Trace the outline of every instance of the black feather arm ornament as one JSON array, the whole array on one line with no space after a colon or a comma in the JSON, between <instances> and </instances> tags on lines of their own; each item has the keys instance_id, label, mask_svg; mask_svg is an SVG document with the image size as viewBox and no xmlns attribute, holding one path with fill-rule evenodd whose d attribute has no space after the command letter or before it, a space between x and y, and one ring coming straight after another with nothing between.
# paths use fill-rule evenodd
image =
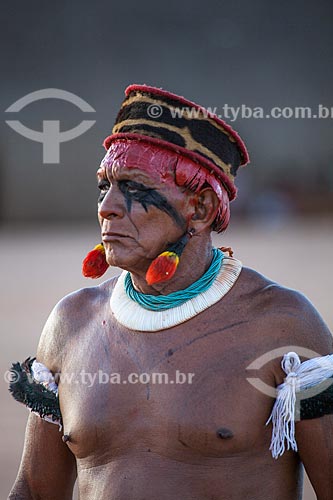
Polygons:
<instances>
[{"instance_id":1,"label":"black feather arm ornament","mask_svg":"<svg viewBox=\"0 0 333 500\"><path fill-rule=\"evenodd\" d=\"M32 411L37 414L42 418L56 424L62 427L62 418L59 403L58 395L53 391L44 386L43 383L36 381L33 376L32 369L32 365L36 358L32 358L28 357L23 363L13 363L10 370L11 376L11 380L9 384L9 390L15 400L25 405Z\"/></svg>"}]
</instances>

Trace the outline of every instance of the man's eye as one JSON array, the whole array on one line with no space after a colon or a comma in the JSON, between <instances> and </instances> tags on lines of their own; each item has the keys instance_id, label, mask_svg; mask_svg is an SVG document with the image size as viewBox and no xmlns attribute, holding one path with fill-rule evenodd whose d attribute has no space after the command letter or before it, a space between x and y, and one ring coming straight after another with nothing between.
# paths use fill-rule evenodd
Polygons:
<instances>
[{"instance_id":1,"label":"man's eye","mask_svg":"<svg viewBox=\"0 0 333 500\"><path fill-rule=\"evenodd\" d=\"M119 187L122 192L126 192L129 194L135 194L149 190L145 185L133 181L129 181L123 180L125 181L119 181Z\"/></svg>"},{"instance_id":2,"label":"man's eye","mask_svg":"<svg viewBox=\"0 0 333 500\"><path fill-rule=\"evenodd\" d=\"M128 193L132 193L133 194L138 192L138 188L131 185L132 184L127 184L126 189Z\"/></svg>"},{"instance_id":3,"label":"man's eye","mask_svg":"<svg viewBox=\"0 0 333 500\"><path fill-rule=\"evenodd\" d=\"M103 180L98 183L98 189L100 190L100 194L98 198L98 203L102 202L106 194L110 187L110 185L107 181Z\"/></svg>"}]
</instances>

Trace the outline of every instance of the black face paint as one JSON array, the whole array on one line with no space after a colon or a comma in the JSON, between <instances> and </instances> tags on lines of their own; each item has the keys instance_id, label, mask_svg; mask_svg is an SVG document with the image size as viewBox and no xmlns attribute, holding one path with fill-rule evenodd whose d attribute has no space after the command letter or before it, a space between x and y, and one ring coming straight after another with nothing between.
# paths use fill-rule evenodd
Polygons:
<instances>
[{"instance_id":1,"label":"black face paint","mask_svg":"<svg viewBox=\"0 0 333 500\"><path fill-rule=\"evenodd\" d=\"M128 212L131 213L132 202L136 201L140 203L146 212L147 212L150 205L155 207L163 211L173 218L178 225L183 229L186 224L185 219L181 216L178 213L173 206L169 203L165 197L156 190L134 181L128 180L120 180L117 184L125 199ZM101 204L111 184L106 179L102 179L98 184L98 188L102 191L97 201Z\"/></svg>"}]
</instances>

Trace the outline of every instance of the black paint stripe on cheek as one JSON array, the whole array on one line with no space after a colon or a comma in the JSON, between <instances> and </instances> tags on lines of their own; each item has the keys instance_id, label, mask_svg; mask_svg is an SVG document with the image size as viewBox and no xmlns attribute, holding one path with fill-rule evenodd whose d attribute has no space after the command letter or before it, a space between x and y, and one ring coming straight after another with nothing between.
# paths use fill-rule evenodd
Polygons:
<instances>
[{"instance_id":1,"label":"black paint stripe on cheek","mask_svg":"<svg viewBox=\"0 0 333 500\"><path fill-rule=\"evenodd\" d=\"M127 192L123 193L125 198L127 210L130 214L131 211L132 205L132 199L131 195Z\"/></svg>"},{"instance_id":2,"label":"black paint stripe on cheek","mask_svg":"<svg viewBox=\"0 0 333 500\"><path fill-rule=\"evenodd\" d=\"M119 181L118 184L120 191L124 194L128 212L131 212L132 201L138 201L147 213L147 206L154 206L163 211L173 218L177 225L183 229L186 228L186 221L168 201L165 197L156 190L151 188L148 188L142 184L131 181ZM137 191L133 193L129 192L127 188L137 189Z\"/></svg>"},{"instance_id":3,"label":"black paint stripe on cheek","mask_svg":"<svg viewBox=\"0 0 333 500\"><path fill-rule=\"evenodd\" d=\"M163 211L173 218L177 224L179 226L183 229L186 225L186 221L177 211L167 200L166 198L155 190L151 190L150 194L150 198L151 198L148 202L145 200L146 203L154 206Z\"/></svg>"}]
</instances>

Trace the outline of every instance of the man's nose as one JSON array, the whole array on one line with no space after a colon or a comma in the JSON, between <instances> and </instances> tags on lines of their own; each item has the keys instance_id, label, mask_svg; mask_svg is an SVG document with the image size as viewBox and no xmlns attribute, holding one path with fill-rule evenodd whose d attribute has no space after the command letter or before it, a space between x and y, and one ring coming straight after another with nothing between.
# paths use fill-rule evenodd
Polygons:
<instances>
[{"instance_id":1,"label":"man's nose","mask_svg":"<svg viewBox=\"0 0 333 500\"><path fill-rule=\"evenodd\" d=\"M117 217L123 217L124 213L124 201L123 196L119 189L114 186L112 186L107 192L102 201L99 205L98 211L98 215L102 218L107 219L111 219Z\"/></svg>"}]
</instances>

